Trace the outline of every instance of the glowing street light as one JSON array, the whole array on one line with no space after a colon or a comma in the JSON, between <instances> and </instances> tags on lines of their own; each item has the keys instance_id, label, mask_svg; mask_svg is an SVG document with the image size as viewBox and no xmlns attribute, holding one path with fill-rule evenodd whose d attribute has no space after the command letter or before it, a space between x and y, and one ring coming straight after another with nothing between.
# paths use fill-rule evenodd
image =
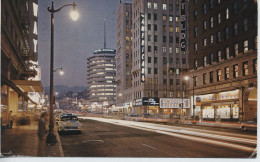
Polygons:
<instances>
[{"instance_id":1,"label":"glowing street light","mask_svg":"<svg viewBox=\"0 0 260 162\"><path fill-rule=\"evenodd\" d=\"M73 6L73 10L71 14L71 18L75 21L78 19L79 15L80 14L76 13L76 5L74 2L71 4L66 4L61 7L57 9L54 9L54 5L53 0L51 5L52 6L47 8L48 10L51 14L51 50L50 55L51 53L50 62L50 102L49 107L50 105L49 129L49 133L47 137L47 143L56 143L57 141L56 136L53 132L54 124L53 118L54 118L53 108L54 100L53 87L53 83L54 63L54 13L58 12L59 11L63 8L67 6ZM60 74L63 75L64 73L61 68Z\"/></svg>"}]
</instances>

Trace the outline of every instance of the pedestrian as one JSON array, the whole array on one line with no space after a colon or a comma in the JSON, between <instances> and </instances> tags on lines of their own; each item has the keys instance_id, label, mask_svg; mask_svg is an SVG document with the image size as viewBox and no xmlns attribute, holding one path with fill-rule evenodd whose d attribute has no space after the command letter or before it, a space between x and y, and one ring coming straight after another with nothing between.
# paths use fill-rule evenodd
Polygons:
<instances>
[{"instance_id":1,"label":"pedestrian","mask_svg":"<svg viewBox=\"0 0 260 162\"><path fill-rule=\"evenodd\" d=\"M9 128L12 129L13 124L13 120L12 111L10 111L8 115L9 124Z\"/></svg>"},{"instance_id":2,"label":"pedestrian","mask_svg":"<svg viewBox=\"0 0 260 162\"><path fill-rule=\"evenodd\" d=\"M43 112L41 115L41 116L38 122L38 135L39 139L38 152L38 156L42 157L45 156L46 139L47 133L46 127L46 123L48 115L47 112Z\"/></svg>"}]
</instances>

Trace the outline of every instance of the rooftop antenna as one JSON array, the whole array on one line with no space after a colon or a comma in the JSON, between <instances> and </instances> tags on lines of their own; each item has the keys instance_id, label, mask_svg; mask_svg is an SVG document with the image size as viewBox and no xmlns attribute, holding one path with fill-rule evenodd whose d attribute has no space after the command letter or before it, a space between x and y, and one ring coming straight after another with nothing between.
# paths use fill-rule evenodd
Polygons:
<instances>
[{"instance_id":1,"label":"rooftop antenna","mask_svg":"<svg viewBox=\"0 0 260 162\"><path fill-rule=\"evenodd\" d=\"M105 25L106 19L104 19L104 50L106 47L106 26Z\"/></svg>"}]
</instances>

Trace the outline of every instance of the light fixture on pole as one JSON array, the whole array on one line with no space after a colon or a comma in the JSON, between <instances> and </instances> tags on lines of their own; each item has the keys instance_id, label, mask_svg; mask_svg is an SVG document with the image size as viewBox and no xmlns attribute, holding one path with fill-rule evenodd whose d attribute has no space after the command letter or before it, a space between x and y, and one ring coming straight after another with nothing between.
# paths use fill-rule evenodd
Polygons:
<instances>
[{"instance_id":1,"label":"light fixture on pole","mask_svg":"<svg viewBox=\"0 0 260 162\"><path fill-rule=\"evenodd\" d=\"M189 80L189 77L188 76L185 76L182 78L182 103L181 103L181 116L183 116L183 100L184 100L184 93L185 91L184 91L184 84L185 82L184 81L188 81ZM185 90L187 89L185 88ZM183 81L183 80L185 80ZM185 87L186 87L186 86Z\"/></svg>"},{"instance_id":2,"label":"light fixture on pole","mask_svg":"<svg viewBox=\"0 0 260 162\"><path fill-rule=\"evenodd\" d=\"M57 141L56 137L53 132L54 125L53 116L53 106L54 102L53 89L53 76L54 68L53 70L54 60L54 13L58 12L59 11L63 8L67 6L73 6L73 12L71 15L72 19L75 21L80 16L74 12L76 12L76 5L74 2L71 4L66 4L59 8L55 10L53 0L50 8L49 6L47 9L51 14L51 49L50 54L51 52L50 63L50 106L50 113L49 120L50 118L49 125L49 133L47 137L47 143L56 143Z\"/></svg>"},{"instance_id":3,"label":"light fixture on pole","mask_svg":"<svg viewBox=\"0 0 260 162\"><path fill-rule=\"evenodd\" d=\"M59 68L53 71L54 72L58 70L60 70L60 73L59 71L60 75L64 75L64 73L63 68Z\"/></svg>"}]
</instances>

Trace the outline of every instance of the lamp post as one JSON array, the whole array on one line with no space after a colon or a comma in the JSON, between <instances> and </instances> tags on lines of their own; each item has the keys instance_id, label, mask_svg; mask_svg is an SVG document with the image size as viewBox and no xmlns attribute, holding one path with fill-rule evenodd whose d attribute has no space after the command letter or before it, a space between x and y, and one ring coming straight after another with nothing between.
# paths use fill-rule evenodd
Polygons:
<instances>
[{"instance_id":1,"label":"lamp post","mask_svg":"<svg viewBox=\"0 0 260 162\"><path fill-rule=\"evenodd\" d=\"M47 137L47 143L56 143L57 141L56 137L53 132L54 123L53 118L53 75L54 69L53 71L54 55L54 13L58 12L59 11L63 8L67 6L73 6L73 10L71 13L71 18L75 21L78 19L79 15L76 11L76 5L74 2L71 4L66 4L59 8L55 10L53 0L51 5L52 6L47 8L48 10L51 14L51 49L50 54L51 52L50 61L50 106L50 112L49 129L49 133Z\"/></svg>"},{"instance_id":2,"label":"lamp post","mask_svg":"<svg viewBox=\"0 0 260 162\"><path fill-rule=\"evenodd\" d=\"M182 107L181 112L181 116L183 116L183 107L184 93L184 86L183 86L185 82L184 81L186 81L190 80L189 79L189 77L187 76L185 76L182 78L182 100L181 109ZM183 78L184 80L183 82ZM186 87L186 86L185 85L185 87ZM186 91L186 88L185 89Z\"/></svg>"},{"instance_id":3,"label":"lamp post","mask_svg":"<svg viewBox=\"0 0 260 162\"><path fill-rule=\"evenodd\" d=\"M55 71L60 70L60 75L63 75L64 73L63 69L61 68L57 68L59 69L56 69L52 72L57 72Z\"/></svg>"}]
</instances>

